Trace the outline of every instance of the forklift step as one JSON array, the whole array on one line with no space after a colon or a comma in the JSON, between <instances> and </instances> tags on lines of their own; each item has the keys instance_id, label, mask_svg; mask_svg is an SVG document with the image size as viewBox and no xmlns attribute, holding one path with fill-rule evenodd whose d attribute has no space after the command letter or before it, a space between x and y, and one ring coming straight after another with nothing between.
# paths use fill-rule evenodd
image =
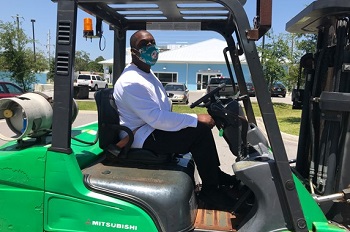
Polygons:
<instances>
[{"instance_id":1,"label":"forklift step","mask_svg":"<svg viewBox=\"0 0 350 232\"><path fill-rule=\"evenodd\" d=\"M198 210L195 223L195 230L193 230L197 232L204 231L237 231L234 229L235 225L236 218L232 213L225 211L223 211L211 208L205 205L203 202L199 201L198 204Z\"/></svg>"}]
</instances>

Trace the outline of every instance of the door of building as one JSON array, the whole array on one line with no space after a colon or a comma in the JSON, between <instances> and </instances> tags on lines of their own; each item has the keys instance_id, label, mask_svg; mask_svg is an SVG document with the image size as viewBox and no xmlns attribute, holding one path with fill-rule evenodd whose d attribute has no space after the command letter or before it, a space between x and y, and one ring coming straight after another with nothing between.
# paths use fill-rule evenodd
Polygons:
<instances>
[{"instance_id":1,"label":"door of building","mask_svg":"<svg viewBox=\"0 0 350 232\"><path fill-rule=\"evenodd\" d=\"M222 75L221 73L217 72L203 72L201 73L197 73L197 90L202 90L206 89L207 86L210 78L214 77L218 77Z\"/></svg>"}]
</instances>

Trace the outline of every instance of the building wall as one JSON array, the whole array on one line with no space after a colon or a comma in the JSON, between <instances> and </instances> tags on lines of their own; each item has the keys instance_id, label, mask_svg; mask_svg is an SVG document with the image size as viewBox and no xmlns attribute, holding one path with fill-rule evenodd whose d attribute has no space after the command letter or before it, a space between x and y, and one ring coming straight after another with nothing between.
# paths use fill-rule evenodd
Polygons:
<instances>
[{"instance_id":1,"label":"building wall","mask_svg":"<svg viewBox=\"0 0 350 232\"><path fill-rule=\"evenodd\" d=\"M37 81L37 83L34 83L31 88L34 90L35 84L47 84L47 74L46 72L44 73L35 73L35 77ZM11 80L10 75L12 75L8 72L0 72L0 81L13 82L15 81Z\"/></svg>"},{"instance_id":2,"label":"building wall","mask_svg":"<svg viewBox=\"0 0 350 232\"><path fill-rule=\"evenodd\" d=\"M153 72L158 73L177 73L178 78L177 82L181 82L186 84L189 90L198 90L197 75L201 73L213 74L220 73L225 77L229 77L229 72L225 64L206 64L184 63L167 63L157 62L152 68ZM251 81L250 73L246 64L242 63L242 69L247 83ZM234 71L232 68L232 72L235 80L236 80ZM104 69L112 64L104 65Z\"/></svg>"},{"instance_id":3,"label":"building wall","mask_svg":"<svg viewBox=\"0 0 350 232\"><path fill-rule=\"evenodd\" d=\"M189 90L197 90L197 75L201 73L213 74L220 73L222 76L229 77L229 72L225 64L181 64L161 63L157 63L151 68L155 72L173 72L178 73L178 81L186 84ZM246 64L242 64L243 73L247 82L251 81L250 74L248 68ZM233 68L232 71L235 81L236 79L235 74Z\"/></svg>"}]
</instances>

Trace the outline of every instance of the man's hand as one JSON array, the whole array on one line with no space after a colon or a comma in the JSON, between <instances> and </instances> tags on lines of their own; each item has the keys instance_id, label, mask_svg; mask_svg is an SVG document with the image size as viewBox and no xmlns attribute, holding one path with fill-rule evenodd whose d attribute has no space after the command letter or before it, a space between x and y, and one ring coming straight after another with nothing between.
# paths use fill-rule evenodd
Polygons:
<instances>
[{"instance_id":1,"label":"man's hand","mask_svg":"<svg viewBox=\"0 0 350 232\"><path fill-rule=\"evenodd\" d=\"M212 117L208 114L197 114L197 119L198 121L203 123L207 125L211 128L213 128L215 126L215 122Z\"/></svg>"}]
</instances>

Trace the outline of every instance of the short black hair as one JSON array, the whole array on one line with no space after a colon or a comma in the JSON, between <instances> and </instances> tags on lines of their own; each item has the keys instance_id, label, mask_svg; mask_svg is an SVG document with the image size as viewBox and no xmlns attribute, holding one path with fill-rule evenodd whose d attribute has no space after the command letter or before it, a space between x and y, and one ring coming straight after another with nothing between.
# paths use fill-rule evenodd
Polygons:
<instances>
[{"instance_id":1,"label":"short black hair","mask_svg":"<svg viewBox=\"0 0 350 232\"><path fill-rule=\"evenodd\" d=\"M149 33L148 31L144 30L139 30L137 31L133 34L132 35L130 38L130 46L131 48L135 48L136 50L136 46L137 36L140 32L144 32Z\"/></svg>"},{"instance_id":2,"label":"short black hair","mask_svg":"<svg viewBox=\"0 0 350 232\"><path fill-rule=\"evenodd\" d=\"M136 35L141 31L139 30L137 31L133 34L132 35L130 38L130 44L131 48L136 48L136 44L137 36Z\"/></svg>"},{"instance_id":3,"label":"short black hair","mask_svg":"<svg viewBox=\"0 0 350 232\"><path fill-rule=\"evenodd\" d=\"M131 48L135 48L136 46L135 42L136 44L136 34L140 31L138 31L133 34L132 35L130 38L130 46Z\"/></svg>"}]
</instances>

